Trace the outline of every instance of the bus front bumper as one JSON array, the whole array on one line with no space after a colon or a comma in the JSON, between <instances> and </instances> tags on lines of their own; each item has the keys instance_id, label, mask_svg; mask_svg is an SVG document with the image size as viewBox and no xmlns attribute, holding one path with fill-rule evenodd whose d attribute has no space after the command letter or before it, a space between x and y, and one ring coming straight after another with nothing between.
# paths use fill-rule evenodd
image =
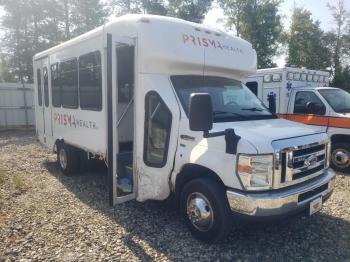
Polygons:
<instances>
[{"instance_id":1,"label":"bus front bumper","mask_svg":"<svg viewBox=\"0 0 350 262\"><path fill-rule=\"evenodd\" d=\"M312 180L299 185L291 186L292 187L262 193L256 192L247 192L229 189L226 193L231 210L236 213L252 217L274 217L308 209L311 201L319 197L324 201L330 196L333 190L334 186L335 173L332 169L328 169L324 174Z\"/></svg>"}]
</instances>

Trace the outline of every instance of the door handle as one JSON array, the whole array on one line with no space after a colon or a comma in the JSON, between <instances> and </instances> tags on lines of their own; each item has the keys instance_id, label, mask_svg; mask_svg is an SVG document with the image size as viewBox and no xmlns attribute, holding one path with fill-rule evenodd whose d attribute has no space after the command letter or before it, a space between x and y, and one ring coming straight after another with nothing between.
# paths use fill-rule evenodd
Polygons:
<instances>
[{"instance_id":1,"label":"door handle","mask_svg":"<svg viewBox=\"0 0 350 262\"><path fill-rule=\"evenodd\" d=\"M180 138L184 140L190 141L194 141L195 139L196 138L188 135L182 135L184 134L180 135Z\"/></svg>"}]
</instances>

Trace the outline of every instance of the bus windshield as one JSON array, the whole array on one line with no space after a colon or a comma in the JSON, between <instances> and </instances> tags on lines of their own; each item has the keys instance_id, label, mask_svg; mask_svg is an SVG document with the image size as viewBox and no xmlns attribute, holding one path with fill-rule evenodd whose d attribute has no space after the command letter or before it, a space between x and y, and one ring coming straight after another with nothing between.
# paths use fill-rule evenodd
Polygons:
<instances>
[{"instance_id":1,"label":"bus windshield","mask_svg":"<svg viewBox=\"0 0 350 262\"><path fill-rule=\"evenodd\" d=\"M347 92L341 89L320 89L322 90L318 90L318 91L324 98L329 104L333 109L335 112L340 113L350 113L350 94Z\"/></svg>"},{"instance_id":2,"label":"bus windshield","mask_svg":"<svg viewBox=\"0 0 350 262\"><path fill-rule=\"evenodd\" d=\"M240 82L236 80L221 77L211 76L185 75L180 75L176 76L172 76L171 80L183 107L188 116L189 98L192 93L207 93L212 97L213 111L213 116L214 122L224 122L249 120L270 119L278 118L269 112L269 111L259 99L244 85Z\"/></svg>"}]
</instances>

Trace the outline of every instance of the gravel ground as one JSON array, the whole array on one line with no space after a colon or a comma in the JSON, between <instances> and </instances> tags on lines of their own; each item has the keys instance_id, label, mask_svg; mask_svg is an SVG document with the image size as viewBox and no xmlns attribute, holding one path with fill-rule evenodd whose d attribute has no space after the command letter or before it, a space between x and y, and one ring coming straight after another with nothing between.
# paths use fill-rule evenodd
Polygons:
<instances>
[{"instance_id":1,"label":"gravel ground","mask_svg":"<svg viewBox=\"0 0 350 262\"><path fill-rule=\"evenodd\" d=\"M301 216L276 223L254 224L238 224L227 239L221 243L213 245L203 244L192 238L187 229L182 223L176 211L168 203L151 201L145 203L129 202L112 208L108 206L108 196L106 182L106 171L102 168L70 178L63 175L58 171L55 161L56 156L36 142L33 132L0 132L0 261L68 261L147 260L166 261L170 260L203 261L316 261L350 261L350 176L338 174L336 180L336 190L320 212L310 218Z\"/></svg>"}]
</instances>

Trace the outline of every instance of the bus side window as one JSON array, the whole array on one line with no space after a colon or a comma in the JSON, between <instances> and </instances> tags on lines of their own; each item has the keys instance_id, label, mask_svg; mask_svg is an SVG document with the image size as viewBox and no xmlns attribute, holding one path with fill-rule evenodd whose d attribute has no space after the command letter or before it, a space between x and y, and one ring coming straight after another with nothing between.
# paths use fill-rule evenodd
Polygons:
<instances>
[{"instance_id":1,"label":"bus side window","mask_svg":"<svg viewBox=\"0 0 350 262\"><path fill-rule=\"evenodd\" d=\"M74 58L60 63L59 68L60 68L59 81L61 85L61 98L62 106L65 108L72 108L77 109L78 107L78 67L77 60L78 59Z\"/></svg>"},{"instance_id":2,"label":"bus side window","mask_svg":"<svg viewBox=\"0 0 350 262\"><path fill-rule=\"evenodd\" d=\"M102 84L101 61L101 55L99 51L95 51L87 54L85 54L79 57L79 100L81 109L99 111L102 109Z\"/></svg>"},{"instance_id":3,"label":"bus side window","mask_svg":"<svg viewBox=\"0 0 350 262\"><path fill-rule=\"evenodd\" d=\"M118 103L128 103L133 98L134 84L134 46L122 46L117 48L117 67L118 73L117 71L118 79Z\"/></svg>"},{"instance_id":4,"label":"bus side window","mask_svg":"<svg viewBox=\"0 0 350 262\"><path fill-rule=\"evenodd\" d=\"M43 69L43 73L44 89L44 97L45 107L48 107L49 105L49 98L48 81L48 71L47 67L44 67Z\"/></svg>"},{"instance_id":5,"label":"bus side window","mask_svg":"<svg viewBox=\"0 0 350 262\"><path fill-rule=\"evenodd\" d=\"M252 92L257 96L258 94L258 83L255 81L251 81L253 82L248 82L245 84L250 90Z\"/></svg>"},{"instance_id":6,"label":"bus side window","mask_svg":"<svg viewBox=\"0 0 350 262\"><path fill-rule=\"evenodd\" d=\"M37 69L37 81L38 97L38 105L41 106L42 106L42 95L41 80L41 70L39 69Z\"/></svg>"},{"instance_id":7,"label":"bus side window","mask_svg":"<svg viewBox=\"0 0 350 262\"><path fill-rule=\"evenodd\" d=\"M144 149L144 161L146 165L159 168L165 166L167 159L168 148L171 129L172 120L172 116L170 111L161 98L156 92L151 91L146 95L145 102L145 126Z\"/></svg>"},{"instance_id":8,"label":"bus side window","mask_svg":"<svg viewBox=\"0 0 350 262\"><path fill-rule=\"evenodd\" d=\"M55 107L61 107L61 88L59 82L58 67L58 63L54 63L56 64L51 65L51 79L52 97L52 105Z\"/></svg>"}]
</instances>

